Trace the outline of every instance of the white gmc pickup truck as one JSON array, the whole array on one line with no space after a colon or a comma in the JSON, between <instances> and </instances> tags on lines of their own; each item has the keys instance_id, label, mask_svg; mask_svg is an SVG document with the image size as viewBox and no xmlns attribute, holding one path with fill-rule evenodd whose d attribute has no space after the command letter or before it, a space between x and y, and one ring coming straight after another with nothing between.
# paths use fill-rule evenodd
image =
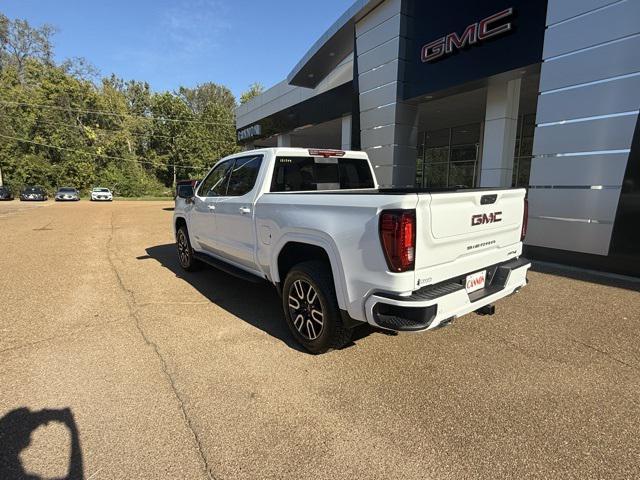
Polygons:
<instances>
[{"instance_id":1,"label":"white gmc pickup truck","mask_svg":"<svg viewBox=\"0 0 640 480\"><path fill-rule=\"evenodd\" d=\"M433 329L471 311L493 313L492 303L521 289L526 283L530 262L521 257L523 239L526 232L527 208L524 189L436 190L407 188L379 189L370 162L364 152L290 148L271 148L240 153L218 161L198 187L184 186L179 190L173 221L180 266L189 271L205 263L243 277L273 283L281 295L285 319L296 339L310 352L319 353L348 344L352 329L363 322L392 331L419 331Z\"/></svg>"}]
</instances>

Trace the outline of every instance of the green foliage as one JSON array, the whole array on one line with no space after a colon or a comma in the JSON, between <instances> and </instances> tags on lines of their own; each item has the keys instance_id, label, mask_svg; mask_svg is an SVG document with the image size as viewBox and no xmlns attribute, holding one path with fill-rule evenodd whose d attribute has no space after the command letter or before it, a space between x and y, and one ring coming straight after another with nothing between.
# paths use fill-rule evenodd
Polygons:
<instances>
[{"instance_id":1,"label":"green foliage","mask_svg":"<svg viewBox=\"0 0 640 480\"><path fill-rule=\"evenodd\" d=\"M258 82L254 82L256 83L251 84L248 90L241 94L240 100L240 104L244 104L251 100L251 99L260 95L264 92L264 86Z\"/></svg>"},{"instance_id":2,"label":"green foliage","mask_svg":"<svg viewBox=\"0 0 640 480\"><path fill-rule=\"evenodd\" d=\"M85 192L96 186L110 187L121 196L171 195L174 179L201 178L218 159L238 151L235 135L235 99L228 88L214 83L207 83L191 88L182 87L176 92L153 92L146 82L124 80L112 75L97 82L97 71L84 59L68 60L57 66L52 61L51 37L55 30L47 25L36 29L23 20L9 20L0 13L0 167L6 184L16 191L26 184L39 184L51 191L60 186L73 186Z\"/></svg>"}]
</instances>

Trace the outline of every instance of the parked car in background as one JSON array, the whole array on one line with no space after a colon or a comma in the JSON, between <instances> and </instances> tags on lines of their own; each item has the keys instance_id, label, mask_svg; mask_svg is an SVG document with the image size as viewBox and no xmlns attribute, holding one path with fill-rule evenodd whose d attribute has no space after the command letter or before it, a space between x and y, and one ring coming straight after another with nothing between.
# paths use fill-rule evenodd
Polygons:
<instances>
[{"instance_id":1,"label":"parked car in background","mask_svg":"<svg viewBox=\"0 0 640 480\"><path fill-rule=\"evenodd\" d=\"M80 194L76 188L70 187L62 187L58 189L55 195L55 201L80 201Z\"/></svg>"},{"instance_id":2,"label":"parked car in background","mask_svg":"<svg viewBox=\"0 0 640 480\"><path fill-rule=\"evenodd\" d=\"M10 189L6 186L0 186L0 201L9 201L14 199L13 195Z\"/></svg>"},{"instance_id":3,"label":"parked car in background","mask_svg":"<svg viewBox=\"0 0 640 480\"><path fill-rule=\"evenodd\" d=\"M110 189L102 187L95 187L91 192L91 201L113 201L113 195Z\"/></svg>"},{"instance_id":4,"label":"parked car in background","mask_svg":"<svg viewBox=\"0 0 640 480\"><path fill-rule=\"evenodd\" d=\"M48 200L48 196L46 191L42 187L38 186L26 186L20 194L20 201L44 201Z\"/></svg>"}]
</instances>

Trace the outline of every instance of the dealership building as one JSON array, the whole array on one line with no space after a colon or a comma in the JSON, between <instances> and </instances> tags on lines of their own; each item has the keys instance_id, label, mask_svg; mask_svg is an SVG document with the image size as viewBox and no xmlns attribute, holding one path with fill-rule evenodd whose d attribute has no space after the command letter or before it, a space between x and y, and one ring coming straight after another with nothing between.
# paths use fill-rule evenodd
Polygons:
<instances>
[{"instance_id":1,"label":"dealership building","mask_svg":"<svg viewBox=\"0 0 640 480\"><path fill-rule=\"evenodd\" d=\"M527 254L532 257L640 276L640 0L463 0L459 2L431 2L415 0L358 0L323 34L283 81L236 109L238 141L248 148L283 146L364 150L368 153L381 186L457 187L527 187L529 202L529 230L526 241Z\"/></svg>"}]
</instances>

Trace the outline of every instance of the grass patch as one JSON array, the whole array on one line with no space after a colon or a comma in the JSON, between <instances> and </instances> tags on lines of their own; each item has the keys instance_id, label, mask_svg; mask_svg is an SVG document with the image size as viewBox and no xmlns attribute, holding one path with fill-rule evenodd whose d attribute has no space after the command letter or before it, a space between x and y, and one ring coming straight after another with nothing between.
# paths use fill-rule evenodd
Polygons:
<instances>
[{"instance_id":1,"label":"grass patch","mask_svg":"<svg viewBox=\"0 0 640 480\"><path fill-rule=\"evenodd\" d=\"M143 196L145 197L114 197L114 201L174 201L173 197L147 196Z\"/></svg>"},{"instance_id":2,"label":"grass patch","mask_svg":"<svg viewBox=\"0 0 640 480\"><path fill-rule=\"evenodd\" d=\"M173 197L154 196L132 197L116 197L112 200L117 201L174 201ZM81 201L91 201L90 196L81 196ZM98 203L100 202L95 202Z\"/></svg>"}]
</instances>

